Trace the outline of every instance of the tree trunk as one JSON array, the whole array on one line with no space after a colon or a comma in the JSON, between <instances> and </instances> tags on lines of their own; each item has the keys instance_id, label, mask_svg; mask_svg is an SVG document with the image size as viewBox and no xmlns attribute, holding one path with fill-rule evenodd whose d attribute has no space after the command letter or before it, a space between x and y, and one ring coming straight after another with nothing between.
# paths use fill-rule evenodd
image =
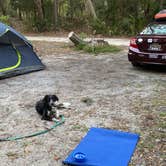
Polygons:
<instances>
[{"instance_id":1,"label":"tree trunk","mask_svg":"<svg viewBox=\"0 0 166 166\"><path fill-rule=\"evenodd\" d=\"M69 2L70 8L69 15L72 20L73 17L73 11L74 13L73 6L73 0L70 0Z\"/></svg>"},{"instance_id":2,"label":"tree trunk","mask_svg":"<svg viewBox=\"0 0 166 166\"><path fill-rule=\"evenodd\" d=\"M4 0L0 0L0 8L2 12L3 15L6 15L6 11L5 4L6 2Z\"/></svg>"},{"instance_id":3,"label":"tree trunk","mask_svg":"<svg viewBox=\"0 0 166 166\"><path fill-rule=\"evenodd\" d=\"M164 9L163 8L163 5L164 1L162 0L160 0L160 10Z\"/></svg>"},{"instance_id":4,"label":"tree trunk","mask_svg":"<svg viewBox=\"0 0 166 166\"><path fill-rule=\"evenodd\" d=\"M59 0L54 0L54 20L55 30L59 29L58 28L58 14L59 4Z\"/></svg>"},{"instance_id":5,"label":"tree trunk","mask_svg":"<svg viewBox=\"0 0 166 166\"><path fill-rule=\"evenodd\" d=\"M145 3L144 16L145 16L147 23L149 21L149 17L150 9L150 2L148 1L146 2Z\"/></svg>"},{"instance_id":6,"label":"tree trunk","mask_svg":"<svg viewBox=\"0 0 166 166\"><path fill-rule=\"evenodd\" d=\"M89 11L91 15L92 15L94 19L97 19L97 17L93 4L91 0L85 0L85 5L87 9L87 11Z\"/></svg>"},{"instance_id":7,"label":"tree trunk","mask_svg":"<svg viewBox=\"0 0 166 166\"><path fill-rule=\"evenodd\" d=\"M22 19L22 14L20 10L18 8L19 18L21 21Z\"/></svg>"},{"instance_id":8,"label":"tree trunk","mask_svg":"<svg viewBox=\"0 0 166 166\"><path fill-rule=\"evenodd\" d=\"M34 2L36 10L36 15L39 19L43 20L44 18L44 16L42 6L42 1L40 0L34 0Z\"/></svg>"},{"instance_id":9,"label":"tree trunk","mask_svg":"<svg viewBox=\"0 0 166 166\"><path fill-rule=\"evenodd\" d=\"M86 42L85 42L77 36L74 32L70 32L68 36L68 37L76 46L80 44L86 44Z\"/></svg>"}]
</instances>

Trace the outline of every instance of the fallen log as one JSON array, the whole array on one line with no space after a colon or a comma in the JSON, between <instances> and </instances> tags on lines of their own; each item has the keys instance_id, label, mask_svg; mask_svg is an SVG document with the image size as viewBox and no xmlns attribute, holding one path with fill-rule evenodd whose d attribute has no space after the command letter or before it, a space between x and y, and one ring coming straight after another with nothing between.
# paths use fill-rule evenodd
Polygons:
<instances>
[{"instance_id":1,"label":"fallen log","mask_svg":"<svg viewBox=\"0 0 166 166\"><path fill-rule=\"evenodd\" d=\"M68 37L76 46L82 44L88 44L84 41L73 32L70 32L68 36Z\"/></svg>"},{"instance_id":2,"label":"fallen log","mask_svg":"<svg viewBox=\"0 0 166 166\"><path fill-rule=\"evenodd\" d=\"M73 42L75 46L77 46L81 44L92 46L107 46L110 44L108 42L103 39L91 39L91 40L87 42L81 39L78 35L73 32L70 32L68 36L69 39Z\"/></svg>"}]
</instances>

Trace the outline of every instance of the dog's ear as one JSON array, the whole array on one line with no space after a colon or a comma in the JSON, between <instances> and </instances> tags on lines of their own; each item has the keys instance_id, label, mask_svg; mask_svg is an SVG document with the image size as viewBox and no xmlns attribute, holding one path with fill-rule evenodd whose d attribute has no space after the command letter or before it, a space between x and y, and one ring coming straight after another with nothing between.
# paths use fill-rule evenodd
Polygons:
<instances>
[{"instance_id":1,"label":"dog's ear","mask_svg":"<svg viewBox=\"0 0 166 166\"><path fill-rule=\"evenodd\" d=\"M50 99L49 95L45 95L44 100L43 98L44 102L48 103L50 100Z\"/></svg>"},{"instance_id":2,"label":"dog's ear","mask_svg":"<svg viewBox=\"0 0 166 166\"><path fill-rule=\"evenodd\" d=\"M52 99L55 101L59 101L59 99L56 95L52 95Z\"/></svg>"}]
</instances>

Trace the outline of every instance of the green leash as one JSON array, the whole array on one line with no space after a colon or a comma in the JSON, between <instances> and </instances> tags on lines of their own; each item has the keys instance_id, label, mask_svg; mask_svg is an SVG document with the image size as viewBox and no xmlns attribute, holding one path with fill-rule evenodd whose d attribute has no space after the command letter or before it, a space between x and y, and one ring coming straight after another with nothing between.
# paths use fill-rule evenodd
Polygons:
<instances>
[{"instance_id":1,"label":"green leash","mask_svg":"<svg viewBox=\"0 0 166 166\"><path fill-rule=\"evenodd\" d=\"M1 139L0 137L0 142L7 141L13 141L21 139L28 138L40 135L44 134L54 129L58 126L59 126L65 122L64 116L62 114L60 121L54 121L54 125L50 128L46 130L41 131L27 135L22 136L18 136L12 137L3 138Z\"/></svg>"}]
</instances>

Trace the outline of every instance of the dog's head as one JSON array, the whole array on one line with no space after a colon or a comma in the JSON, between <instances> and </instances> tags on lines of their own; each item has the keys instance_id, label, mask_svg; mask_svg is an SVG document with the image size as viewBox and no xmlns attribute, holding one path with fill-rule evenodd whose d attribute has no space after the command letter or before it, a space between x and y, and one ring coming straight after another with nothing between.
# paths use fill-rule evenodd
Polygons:
<instances>
[{"instance_id":1,"label":"dog's head","mask_svg":"<svg viewBox=\"0 0 166 166\"><path fill-rule=\"evenodd\" d=\"M50 107L51 105L51 107L56 105L56 104L59 100L59 98L55 95L46 95L43 100L44 100L45 104L46 102Z\"/></svg>"}]
</instances>

